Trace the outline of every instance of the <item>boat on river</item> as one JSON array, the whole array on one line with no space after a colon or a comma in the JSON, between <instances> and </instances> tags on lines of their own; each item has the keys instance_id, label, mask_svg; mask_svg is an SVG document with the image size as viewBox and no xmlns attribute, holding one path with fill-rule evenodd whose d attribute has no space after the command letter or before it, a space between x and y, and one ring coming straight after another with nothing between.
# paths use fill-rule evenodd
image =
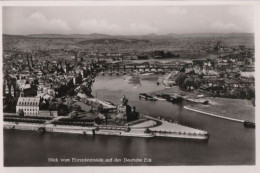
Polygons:
<instances>
[{"instance_id":1,"label":"boat on river","mask_svg":"<svg viewBox=\"0 0 260 173\"><path fill-rule=\"evenodd\" d=\"M208 104L209 102L210 101L205 99L201 99L195 98L197 99L188 98L187 100L192 102L204 104Z\"/></svg>"},{"instance_id":2,"label":"boat on river","mask_svg":"<svg viewBox=\"0 0 260 173\"><path fill-rule=\"evenodd\" d=\"M146 100L155 101L157 100L153 97L145 93L140 93L139 95L139 99L144 98Z\"/></svg>"},{"instance_id":3,"label":"boat on river","mask_svg":"<svg viewBox=\"0 0 260 173\"><path fill-rule=\"evenodd\" d=\"M245 126L243 127L251 128L255 128L255 123L247 121L244 121L243 125Z\"/></svg>"},{"instance_id":4,"label":"boat on river","mask_svg":"<svg viewBox=\"0 0 260 173\"><path fill-rule=\"evenodd\" d=\"M182 97L176 95L162 94L158 96L161 97L165 99L170 102L174 103L178 103L182 102Z\"/></svg>"},{"instance_id":5,"label":"boat on river","mask_svg":"<svg viewBox=\"0 0 260 173\"><path fill-rule=\"evenodd\" d=\"M158 95L154 96L153 97L153 98L159 101L166 101L166 99L162 97L161 97Z\"/></svg>"}]
</instances>

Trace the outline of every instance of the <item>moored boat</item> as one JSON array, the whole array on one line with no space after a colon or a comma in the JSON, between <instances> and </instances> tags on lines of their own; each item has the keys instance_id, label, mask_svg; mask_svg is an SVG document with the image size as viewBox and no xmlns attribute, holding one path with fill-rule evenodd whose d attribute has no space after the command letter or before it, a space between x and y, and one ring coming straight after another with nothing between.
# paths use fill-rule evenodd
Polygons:
<instances>
[{"instance_id":1,"label":"moored boat","mask_svg":"<svg viewBox=\"0 0 260 173\"><path fill-rule=\"evenodd\" d=\"M147 100L154 101L155 101L157 100L153 97L145 93L140 93L139 96L140 99L143 98Z\"/></svg>"},{"instance_id":2,"label":"moored boat","mask_svg":"<svg viewBox=\"0 0 260 173\"><path fill-rule=\"evenodd\" d=\"M251 128L255 128L255 123L247 121L244 121L243 125L244 123L244 127Z\"/></svg>"},{"instance_id":3,"label":"moored boat","mask_svg":"<svg viewBox=\"0 0 260 173\"><path fill-rule=\"evenodd\" d=\"M166 99L159 96L153 96L153 98L159 101L166 101Z\"/></svg>"}]
</instances>

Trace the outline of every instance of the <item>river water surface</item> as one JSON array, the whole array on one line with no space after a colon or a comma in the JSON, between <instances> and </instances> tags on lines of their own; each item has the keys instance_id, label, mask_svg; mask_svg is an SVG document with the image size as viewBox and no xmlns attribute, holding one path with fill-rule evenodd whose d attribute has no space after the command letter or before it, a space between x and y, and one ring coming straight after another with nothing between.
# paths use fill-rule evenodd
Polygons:
<instances>
[{"instance_id":1,"label":"river water surface","mask_svg":"<svg viewBox=\"0 0 260 173\"><path fill-rule=\"evenodd\" d=\"M160 116L166 119L177 120L181 124L207 131L210 136L209 141L197 141L158 137L154 138L119 137L115 136L90 136L67 134L52 133L40 134L36 132L26 131L4 130L4 166L88 166L93 165L97 166L136 165L233 165L251 165L255 164L255 129L244 128L242 124L212 117L189 111L184 109L185 102L180 105L160 101L152 102L139 99L138 94L144 92L148 92L163 89L161 85L156 85L157 78L147 80L143 80L138 84L129 84L129 76L97 76L93 89L93 94L102 100L108 100L116 104L120 104L120 99L124 94L128 99L130 105L134 105L139 112L156 117ZM124 158L131 159L142 159L147 158L152 160L152 162L124 162ZM86 161L86 159L108 159L112 158L112 162L106 162ZM82 161L73 162L73 158L82 159ZM69 162L61 162L61 159L69 159ZM50 158L58 159L59 162L53 162ZM121 159L121 162L116 162Z\"/></svg>"}]
</instances>

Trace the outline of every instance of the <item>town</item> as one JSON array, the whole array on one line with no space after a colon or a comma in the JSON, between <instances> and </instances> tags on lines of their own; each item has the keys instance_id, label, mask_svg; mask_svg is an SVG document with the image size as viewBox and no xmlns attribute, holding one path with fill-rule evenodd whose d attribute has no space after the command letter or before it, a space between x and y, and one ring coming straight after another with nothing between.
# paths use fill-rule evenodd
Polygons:
<instances>
[{"instance_id":1,"label":"town","mask_svg":"<svg viewBox=\"0 0 260 173\"><path fill-rule=\"evenodd\" d=\"M143 115L136 110L135 106L129 105L126 97L122 95L121 104L117 106L109 101L99 100L91 90L97 75L123 75L137 73L143 74L147 73L160 74L166 75L158 84L168 88L178 87L176 94L182 98L194 102L208 104L202 97L214 97L252 100L253 106L255 101L254 62L255 64L254 49L243 45L230 46L220 41L215 41L211 44L204 40L198 40L203 43L190 42L192 43L183 42L186 49L193 50L193 54L174 50L168 38L164 43L169 46L161 49L162 40L151 40L156 43L142 39L129 39L123 40L107 38L79 42L85 46L81 48L59 48L53 49L30 46L26 48L21 48L7 44L8 40L17 39L34 39L33 37L23 38L12 38L15 36L4 35L3 66L4 77L3 82L3 98L4 120L7 128L19 128L19 124L28 123L39 132L50 131L58 127L67 127L59 130L66 133L68 127L87 127L83 130L78 128L78 133L89 134L97 134L104 130L103 134L110 134L151 137L155 135L160 136L171 135L192 138L207 138L207 132L195 129L188 128L181 131L178 123L173 123ZM165 99L172 101L172 95L164 91L160 94L151 93L140 95L155 100L161 100ZM74 40L71 38L59 38L63 40ZM142 132L134 127L143 127ZM51 38L38 38L44 41ZM139 45L143 51L135 48ZM35 126L31 124L42 124ZM199 55L204 55L201 59Z\"/></svg>"}]
</instances>

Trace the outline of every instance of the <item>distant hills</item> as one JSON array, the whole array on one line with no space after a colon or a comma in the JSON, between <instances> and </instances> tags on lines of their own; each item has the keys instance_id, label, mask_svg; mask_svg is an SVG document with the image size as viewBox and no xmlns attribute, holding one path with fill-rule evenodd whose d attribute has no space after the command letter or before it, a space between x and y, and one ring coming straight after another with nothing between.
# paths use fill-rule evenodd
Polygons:
<instances>
[{"instance_id":1,"label":"distant hills","mask_svg":"<svg viewBox=\"0 0 260 173\"><path fill-rule=\"evenodd\" d=\"M164 38L175 38L194 37L240 37L238 38L247 37L254 37L254 33L195 33L181 34L177 34L173 33L162 35L153 34L141 35L111 35L95 33L91 33L93 34L41 34L21 35L15 35L3 34L3 36L7 36L24 37L43 38L78 38L89 39L108 38L145 38L149 39Z\"/></svg>"},{"instance_id":2,"label":"distant hills","mask_svg":"<svg viewBox=\"0 0 260 173\"><path fill-rule=\"evenodd\" d=\"M174 33L162 35L153 34L143 35L110 35L94 33L92 34L43 34L21 35L11 35L3 34L3 46L4 50L14 50L12 49L23 50L29 49L33 50L62 49L82 49L96 51L110 51L135 52L133 51L147 52L155 50L162 50L174 52L178 52L177 55L184 51L188 54L192 53L195 54L199 49L197 48L207 47L215 44L219 41L221 41L227 45L233 46L240 45L244 45L247 47L254 47L254 33L208 33L174 34Z\"/></svg>"}]
</instances>

